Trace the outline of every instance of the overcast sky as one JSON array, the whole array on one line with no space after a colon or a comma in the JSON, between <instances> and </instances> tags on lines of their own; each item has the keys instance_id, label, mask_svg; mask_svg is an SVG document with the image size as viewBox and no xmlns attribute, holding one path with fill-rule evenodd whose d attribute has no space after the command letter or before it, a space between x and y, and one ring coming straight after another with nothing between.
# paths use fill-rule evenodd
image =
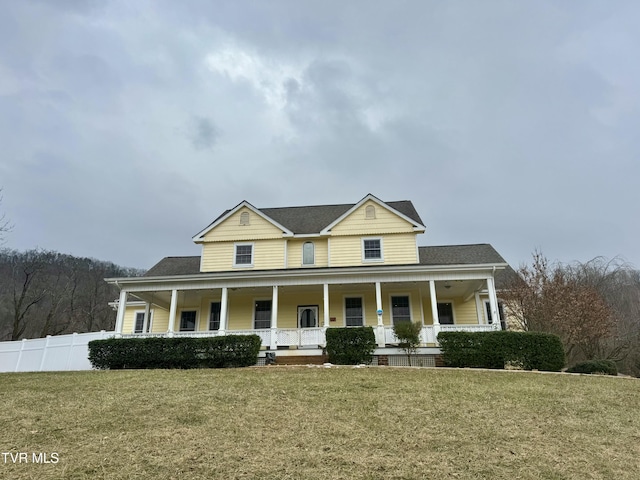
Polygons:
<instances>
[{"instance_id":1,"label":"overcast sky","mask_svg":"<svg viewBox=\"0 0 640 480\"><path fill-rule=\"evenodd\" d=\"M190 239L223 211L245 200L258 207L354 203L370 192L382 200L412 200L427 228L420 245L491 243L513 267L528 261L537 247L550 259L566 262L619 255L640 268L640 2L632 1L281 1L5 1L0 4L0 184L4 194L0 209L15 224L4 245L14 249L42 248L112 261L125 266L148 268L165 256L200 254Z\"/></svg>"}]
</instances>

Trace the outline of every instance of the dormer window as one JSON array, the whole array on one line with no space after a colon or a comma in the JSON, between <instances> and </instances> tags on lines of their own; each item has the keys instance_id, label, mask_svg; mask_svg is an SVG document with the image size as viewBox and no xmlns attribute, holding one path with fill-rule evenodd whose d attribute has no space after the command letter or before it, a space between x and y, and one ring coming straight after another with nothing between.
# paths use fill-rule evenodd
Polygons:
<instances>
[{"instance_id":1,"label":"dormer window","mask_svg":"<svg viewBox=\"0 0 640 480\"><path fill-rule=\"evenodd\" d=\"M240 216L240 224L241 226L245 226L250 224L250 219L249 212L242 212Z\"/></svg>"},{"instance_id":2,"label":"dormer window","mask_svg":"<svg viewBox=\"0 0 640 480\"><path fill-rule=\"evenodd\" d=\"M365 209L365 219L369 220L370 219L375 219L376 217L375 206L371 205L367 205Z\"/></svg>"}]
</instances>

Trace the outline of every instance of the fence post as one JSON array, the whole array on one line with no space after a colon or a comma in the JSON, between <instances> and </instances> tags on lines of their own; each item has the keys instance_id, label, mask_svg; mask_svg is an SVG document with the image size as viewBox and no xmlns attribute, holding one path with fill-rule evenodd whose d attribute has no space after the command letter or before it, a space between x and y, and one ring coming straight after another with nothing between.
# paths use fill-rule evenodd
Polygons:
<instances>
[{"instance_id":1,"label":"fence post","mask_svg":"<svg viewBox=\"0 0 640 480\"><path fill-rule=\"evenodd\" d=\"M45 358L47 353L49 342L51 335L47 335L45 340L45 344L43 348L43 352L42 354L40 366L38 371L43 371L44 366L45 362Z\"/></svg>"},{"instance_id":2,"label":"fence post","mask_svg":"<svg viewBox=\"0 0 640 480\"><path fill-rule=\"evenodd\" d=\"M71 337L71 343L69 347L69 351L65 370L69 371L69 368L73 351L73 347L75 343L75 340L78 334L77 332L74 332Z\"/></svg>"},{"instance_id":3,"label":"fence post","mask_svg":"<svg viewBox=\"0 0 640 480\"><path fill-rule=\"evenodd\" d=\"M19 367L21 360L23 351L27 341L28 340L23 338L21 342L21 345L16 364L15 369L14 367L14 372L18 372L19 371Z\"/></svg>"}]
</instances>

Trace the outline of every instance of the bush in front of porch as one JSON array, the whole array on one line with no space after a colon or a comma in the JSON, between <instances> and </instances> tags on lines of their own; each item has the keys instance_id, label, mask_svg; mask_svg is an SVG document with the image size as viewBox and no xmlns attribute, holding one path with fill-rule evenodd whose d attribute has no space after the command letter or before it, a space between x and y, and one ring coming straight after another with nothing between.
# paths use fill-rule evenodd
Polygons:
<instances>
[{"instance_id":1,"label":"bush in front of porch","mask_svg":"<svg viewBox=\"0 0 640 480\"><path fill-rule=\"evenodd\" d=\"M376 346L375 335L372 327L348 327L344 328L329 328L326 332L326 346L329 362L341 365L348 365L367 364L371 363Z\"/></svg>"},{"instance_id":2,"label":"bush in front of porch","mask_svg":"<svg viewBox=\"0 0 640 480\"><path fill-rule=\"evenodd\" d=\"M96 340L89 342L89 359L93 367L97 369L131 369L176 368L182 369L197 368L221 368L250 366L256 364L261 343L260 337L256 335L228 335L224 336L196 338L169 338L163 337L141 338L114 338L103 340Z\"/></svg>"},{"instance_id":3,"label":"bush in front of porch","mask_svg":"<svg viewBox=\"0 0 640 480\"><path fill-rule=\"evenodd\" d=\"M445 365L453 367L464 367L502 369L507 363L520 366L525 370L559 371L565 366L565 354L560 338L553 334L534 332L496 331L492 332L441 332L438 336L438 341L442 352Z\"/></svg>"}]
</instances>

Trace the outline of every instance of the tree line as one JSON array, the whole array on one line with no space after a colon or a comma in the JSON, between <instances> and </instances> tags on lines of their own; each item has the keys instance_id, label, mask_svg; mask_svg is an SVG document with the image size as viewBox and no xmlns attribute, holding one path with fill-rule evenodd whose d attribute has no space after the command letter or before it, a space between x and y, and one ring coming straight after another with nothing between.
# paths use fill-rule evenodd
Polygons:
<instances>
[{"instance_id":1,"label":"tree line","mask_svg":"<svg viewBox=\"0 0 640 480\"><path fill-rule=\"evenodd\" d=\"M618 259L609 260L599 257L585 263L577 262L571 264L551 263L541 252L534 252L531 265L522 265L500 295L508 307L509 318L516 323L516 328L557 334L562 340L569 365L585 360L608 359L616 362L621 372L640 376L640 272Z\"/></svg>"},{"instance_id":2,"label":"tree line","mask_svg":"<svg viewBox=\"0 0 640 480\"><path fill-rule=\"evenodd\" d=\"M115 313L109 303L118 298L119 293L117 288L104 282L104 278L113 277L138 276L144 274L143 270L122 267L113 263L89 258L82 258L42 249L23 251L4 249L0 251L0 341L33 338L77 332L85 332L115 329Z\"/></svg>"}]
</instances>

